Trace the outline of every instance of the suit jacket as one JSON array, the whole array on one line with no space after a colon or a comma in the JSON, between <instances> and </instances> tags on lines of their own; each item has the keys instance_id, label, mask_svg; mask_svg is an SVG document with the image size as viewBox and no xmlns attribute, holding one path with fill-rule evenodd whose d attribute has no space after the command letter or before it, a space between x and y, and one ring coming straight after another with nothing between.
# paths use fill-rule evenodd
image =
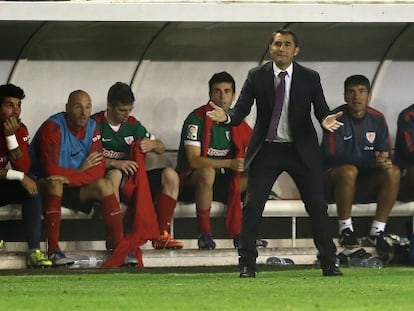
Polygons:
<instances>
[{"instance_id":1,"label":"suit jacket","mask_svg":"<svg viewBox=\"0 0 414 311\"><path fill-rule=\"evenodd\" d=\"M315 115L320 123L329 113L329 109L324 96L318 73L295 62L293 64L293 71L289 97L288 114L289 125L295 148L305 164L309 167L315 167L322 168L322 157L316 132L311 117L311 105L313 105ZM265 140L271 119L273 109L275 93L274 82L275 78L271 61L250 70L239 97L234 107L229 113L231 120L230 125L234 125L238 124L250 113L253 103L256 103L257 112L256 121L248 147L245 159L245 165L247 169Z\"/></svg>"}]
</instances>

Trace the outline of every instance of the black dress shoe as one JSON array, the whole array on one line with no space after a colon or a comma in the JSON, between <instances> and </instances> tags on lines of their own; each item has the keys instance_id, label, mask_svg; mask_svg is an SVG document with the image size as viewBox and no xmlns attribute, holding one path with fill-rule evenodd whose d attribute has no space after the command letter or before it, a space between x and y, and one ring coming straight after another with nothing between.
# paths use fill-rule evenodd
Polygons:
<instances>
[{"instance_id":1,"label":"black dress shoe","mask_svg":"<svg viewBox=\"0 0 414 311\"><path fill-rule=\"evenodd\" d=\"M255 278L256 274L255 271L250 268L247 267L243 267L241 270L240 274L240 278Z\"/></svg>"},{"instance_id":2,"label":"black dress shoe","mask_svg":"<svg viewBox=\"0 0 414 311\"><path fill-rule=\"evenodd\" d=\"M322 268L323 277L324 276L340 276L344 275L342 273L337 266L338 265L333 265L328 267Z\"/></svg>"}]
</instances>

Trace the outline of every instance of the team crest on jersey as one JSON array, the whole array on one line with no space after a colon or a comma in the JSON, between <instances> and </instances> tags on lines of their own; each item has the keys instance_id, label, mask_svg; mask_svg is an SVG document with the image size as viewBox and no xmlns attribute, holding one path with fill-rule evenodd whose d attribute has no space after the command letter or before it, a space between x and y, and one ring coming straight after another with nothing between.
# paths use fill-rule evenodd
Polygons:
<instances>
[{"instance_id":1,"label":"team crest on jersey","mask_svg":"<svg viewBox=\"0 0 414 311\"><path fill-rule=\"evenodd\" d=\"M366 137L369 142L372 143L375 141L376 133L374 132L366 132Z\"/></svg>"},{"instance_id":2,"label":"team crest on jersey","mask_svg":"<svg viewBox=\"0 0 414 311\"><path fill-rule=\"evenodd\" d=\"M226 131L225 134L228 141L230 141L230 131Z\"/></svg>"},{"instance_id":3,"label":"team crest on jersey","mask_svg":"<svg viewBox=\"0 0 414 311\"><path fill-rule=\"evenodd\" d=\"M124 141L129 145L131 145L134 141L134 137L132 136L126 136L125 138L124 136Z\"/></svg>"},{"instance_id":4,"label":"team crest on jersey","mask_svg":"<svg viewBox=\"0 0 414 311\"><path fill-rule=\"evenodd\" d=\"M193 124L189 124L187 130L187 139L193 140L197 140L198 126L198 125Z\"/></svg>"}]
</instances>

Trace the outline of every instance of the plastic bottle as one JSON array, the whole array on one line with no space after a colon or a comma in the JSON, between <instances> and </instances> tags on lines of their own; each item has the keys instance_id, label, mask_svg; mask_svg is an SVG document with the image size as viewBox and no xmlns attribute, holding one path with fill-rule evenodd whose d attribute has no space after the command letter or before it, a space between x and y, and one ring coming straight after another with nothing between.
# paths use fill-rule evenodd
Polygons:
<instances>
[{"instance_id":1,"label":"plastic bottle","mask_svg":"<svg viewBox=\"0 0 414 311\"><path fill-rule=\"evenodd\" d=\"M270 258L267 258L266 263L268 265L290 265L294 264L294 261L292 259L288 258L268 257Z\"/></svg>"},{"instance_id":2,"label":"plastic bottle","mask_svg":"<svg viewBox=\"0 0 414 311\"><path fill-rule=\"evenodd\" d=\"M351 258L348 263L350 267L354 267L371 268L379 269L383 268L383 264L382 260L378 257L372 257L370 258Z\"/></svg>"},{"instance_id":3,"label":"plastic bottle","mask_svg":"<svg viewBox=\"0 0 414 311\"><path fill-rule=\"evenodd\" d=\"M74 264L69 266L71 268L97 268L101 267L103 261L102 259L98 259L94 256L81 256L77 258L76 258L74 262Z\"/></svg>"}]
</instances>

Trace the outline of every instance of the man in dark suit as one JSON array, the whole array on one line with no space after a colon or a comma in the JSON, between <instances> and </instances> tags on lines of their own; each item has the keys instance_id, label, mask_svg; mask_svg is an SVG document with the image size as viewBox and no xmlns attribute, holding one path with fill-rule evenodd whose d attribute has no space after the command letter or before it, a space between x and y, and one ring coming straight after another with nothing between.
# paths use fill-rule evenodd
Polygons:
<instances>
[{"instance_id":1,"label":"man in dark suit","mask_svg":"<svg viewBox=\"0 0 414 311\"><path fill-rule=\"evenodd\" d=\"M257 117L245 159L245 167L248 171L248 181L246 201L243 210L243 216L239 254L240 277L255 277L257 252L255 244L264 207L275 180L285 170L296 183L307 212L311 216L314 242L318 250L323 276L338 276L342 275L336 264L336 248L329 229L327 210L327 205L324 199L322 176L322 158L316 132L311 119L311 103L313 106L315 115L323 128L329 131L334 131L342 125L337 119L341 114L329 115L329 109L324 96L318 73L293 61L293 59L299 52L297 35L293 31L286 29L281 29L273 33L269 46L269 51L272 61L250 70L235 106L227 115L221 108L211 103L213 110L207 113L213 120L224 124L237 125L248 115L255 101L257 109Z\"/></svg>"}]
</instances>

